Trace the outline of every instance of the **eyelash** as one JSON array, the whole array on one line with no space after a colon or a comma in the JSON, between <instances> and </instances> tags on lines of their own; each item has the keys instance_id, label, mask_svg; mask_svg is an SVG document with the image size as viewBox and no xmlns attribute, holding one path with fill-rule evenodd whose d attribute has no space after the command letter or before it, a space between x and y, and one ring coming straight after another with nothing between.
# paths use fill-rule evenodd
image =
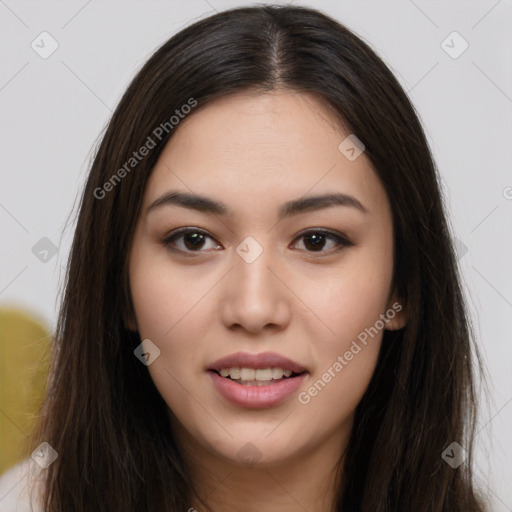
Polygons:
<instances>
[{"instance_id":1,"label":"eyelash","mask_svg":"<svg viewBox=\"0 0 512 512\"><path fill-rule=\"evenodd\" d=\"M315 256L317 254L321 257L322 253L327 253L327 255L331 255L340 251L346 247L352 246L355 244L347 239L344 235L322 229L310 229L309 231L303 232L296 237L294 241L312 234L320 234L336 242L338 246L331 250L311 251L305 250ZM181 228L167 235L161 242L164 247L173 252L178 252L188 256L194 257L196 253L206 252L202 250L195 251L179 249L175 247L172 247L172 243L184 235L192 233L205 235L205 236L214 240L209 234L201 229L195 228Z\"/></svg>"}]
</instances>

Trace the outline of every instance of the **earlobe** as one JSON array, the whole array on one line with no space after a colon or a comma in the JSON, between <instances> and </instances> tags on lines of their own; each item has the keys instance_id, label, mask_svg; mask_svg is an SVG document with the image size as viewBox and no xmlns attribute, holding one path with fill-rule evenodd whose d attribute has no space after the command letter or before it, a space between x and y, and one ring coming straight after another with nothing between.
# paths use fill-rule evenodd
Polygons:
<instances>
[{"instance_id":1,"label":"earlobe","mask_svg":"<svg viewBox=\"0 0 512 512\"><path fill-rule=\"evenodd\" d=\"M125 327L131 331L134 332L138 332L138 327L135 315L130 300L130 304L128 307L128 311L123 315Z\"/></svg>"},{"instance_id":2,"label":"earlobe","mask_svg":"<svg viewBox=\"0 0 512 512\"><path fill-rule=\"evenodd\" d=\"M394 295L392 299L389 303L386 312L386 316L387 320L385 330L398 330L402 328L406 325L408 316L407 308L404 301L401 299L396 299Z\"/></svg>"},{"instance_id":3,"label":"earlobe","mask_svg":"<svg viewBox=\"0 0 512 512\"><path fill-rule=\"evenodd\" d=\"M131 291L128 287L128 297L125 301L123 309L123 316L124 324L126 328L133 332L138 332L138 327L131 294Z\"/></svg>"},{"instance_id":4,"label":"earlobe","mask_svg":"<svg viewBox=\"0 0 512 512\"><path fill-rule=\"evenodd\" d=\"M134 318L130 317L125 322L126 327L133 332L137 332L138 331L138 327Z\"/></svg>"}]
</instances>

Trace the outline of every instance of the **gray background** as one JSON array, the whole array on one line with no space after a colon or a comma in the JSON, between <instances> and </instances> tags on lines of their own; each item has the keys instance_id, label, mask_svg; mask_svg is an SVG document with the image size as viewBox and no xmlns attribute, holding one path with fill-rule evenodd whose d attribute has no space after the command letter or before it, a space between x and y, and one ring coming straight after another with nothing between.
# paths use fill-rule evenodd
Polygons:
<instances>
[{"instance_id":1,"label":"gray background","mask_svg":"<svg viewBox=\"0 0 512 512\"><path fill-rule=\"evenodd\" d=\"M512 311L512 174L511 170L512 112L512 0L448 1L433 0L373 1L333 1L292 2L316 7L338 19L365 39L391 68L410 95L422 119L442 177L454 235L458 239L460 263L476 331L490 379L490 402L484 402L478 428L477 474L479 484L491 495L494 511L512 511L512 383L511 360L512 348L508 324ZM191 22L226 8L257 3L219 0L161 1L38 1L0 0L0 32L2 56L0 73L1 145L0 219L2 238L0 266L0 305L17 305L42 319L52 330L56 322L58 293L72 237L75 216L70 216L87 173L94 148L110 115L132 77L151 53L174 33ZM30 45L41 44L41 33L46 30L59 45L55 52L44 60ZM456 54L463 48L462 41L449 35L456 30L470 47L455 59L444 50ZM40 254L48 245L47 237L58 249L57 253ZM46 50L51 42L45 38Z\"/></svg>"}]
</instances>

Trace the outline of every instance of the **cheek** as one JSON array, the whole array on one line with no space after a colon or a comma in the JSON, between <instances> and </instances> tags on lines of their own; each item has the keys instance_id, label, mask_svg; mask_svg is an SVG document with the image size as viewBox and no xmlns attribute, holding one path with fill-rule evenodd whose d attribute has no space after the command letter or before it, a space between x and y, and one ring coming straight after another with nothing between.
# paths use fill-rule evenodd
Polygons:
<instances>
[{"instance_id":1,"label":"cheek","mask_svg":"<svg viewBox=\"0 0 512 512\"><path fill-rule=\"evenodd\" d=\"M141 339L149 339L159 347L160 357L155 363L155 368L164 364L173 373L190 375L191 380L196 377L191 374L192 369L201 367L198 361L201 354L201 340L208 339L208 332L212 324L212 316L215 312L212 308L211 299L212 279L207 268L191 267L179 267L170 263L166 254L151 248L144 248L139 252L134 252L131 263L130 274L130 285L138 328ZM152 364L149 371L154 369Z\"/></svg>"},{"instance_id":2,"label":"cheek","mask_svg":"<svg viewBox=\"0 0 512 512\"><path fill-rule=\"evenodd\" d=\"M179 328L183 320L205 292L199 281L191 286L190 276L183 270L178 271L170 262L166 254L157 248L151 247L148 242L141 250L134 250L130 264L130 287L138 326L141 337L159 339L163 341L166 338L174 336L174 332Z\"/></svg>"},{"instance_id":3,"label":"cheek","mask_svg":"<svg viewBox=\"0 0 512 512\"><path fill-rule=\"evenodd\" d=\"M200 282L190 287L190 279L182 272L172 271L170 265L157 264L153 258L152 264L143 264L142 260L135 261L131 275L130 283L138 328L141 340L150 339L160 350L159 357L147 367L155 386L171 409L180 411L180 416L194 415L194 402L190 399L199 376L201 365L198 358L201 353L200 340L205 338L210 323L199 303L208 290L208 286Z\"/></svg>"},{"instance_id":4,"label":"cheek","mask_svg":"<svg viewBox=\"0 0 512 512\"><path fill-rule=\"evenodd\" d=\"M318 340L320 335L323 342L318 342L318 351L329 355L346 350L352 340L367 329L375 325L381 314L385 313L392 279L392 253L367 249L354 252L335 269L330 269L317 274L314 279L309 276L303 278L302 299L318 316L321 321L315 323L317 330L308 334L311 341Z\"/></svg>"},{"instance_id":5,"label":"cheek","mask_svg":"<svg viewBox=\"0 0 512 512\"><path fill-rule=\"evenodd\" d=\"M381 334L374 338L372 344L364 345L357 341L348 344L325 359L324 363L308 381L304 389L297 395L298 402L302 408L302 414L308 424L311 432L324 430L333 431L352 420L354 411L361 400L368 386L373 374L377 360L381 339Z\"/></svg>"},{"instance_id":6,"label":"cheek","mask_svg":"<svg viewBox=\"0 0 512 512\"><path fill-rule=\"evenodd\" d=\"M378 246L365 248L344 261L335 272L318 279L316 286L302 289L311 291L305 300L318 315L323 322L316 321L310 324L308 336L314 346L313 351L317 359L314 371L303 395L299 397L299 402L307 408L312 418L317 414L321 416L326 409L331 410L333 424L347 418L347 414L354 410L362 397L372 377L377 361L382 339L384 324L380 316L386 313L387 299L391 283L392 269L392 254L389 246L382 243L380 251ZM323 329L317 329L321 323Z\"/></svg>"}]
</instances>

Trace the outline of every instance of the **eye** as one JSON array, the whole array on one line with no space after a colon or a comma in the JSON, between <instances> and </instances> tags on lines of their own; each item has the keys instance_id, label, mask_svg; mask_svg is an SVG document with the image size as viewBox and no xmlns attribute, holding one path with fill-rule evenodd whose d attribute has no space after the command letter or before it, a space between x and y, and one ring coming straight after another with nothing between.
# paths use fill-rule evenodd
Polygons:
<instances>
[{"instance_id":1,"label":"eye","mask_svg":"<svg viewBox=\"0 0 512 512\"><path fill-rule=\"evenodd\" d=\"M345 247L355 245L343 235L320 229L314 229L303 233L294 240L304 239L303 244L307 252L333 253L339 251ZM215 240L204 231L198 228L181 228L168 236L162 240L162 244L171 251L184 253L205 252L200 249L206 248L206 239ZM330 240L334 250L323 250L328 240ZM220 244L215 243L209 248L218 249L223 248Z\"/></svg>"},{"instance_id":2,"label":"eye","mask_svg":"<svg viewBox=\"0 0 512 512\"><path fill-rule=\"evenodd\" d=\"M172 233L163 240L162 243L165 247L174 252L180 252L184 253L191 252L204 252L202 251L197 251L205 246L205 240L209 238L213 240L207 233L200 229L196 228L182 228ZM182 244L175 244L178 239ZM214 248L220 248L221 246L217 244Z\"/></svg>"},{"instance_id":3,"label":"eye","mask_svg":"<svg viewBox=\"0 0 512 512\"><path fill-rule=\"evenodd\" d=\"M320 229L314 229L303 233L296 239L304 239L303 244L308 252L334 253L339 251L345 247L355 245L343 235L336 233ZM333 250L322 250L325 246L327 240L330 240L333 245Z\"/></svg>"}]
</instances>

